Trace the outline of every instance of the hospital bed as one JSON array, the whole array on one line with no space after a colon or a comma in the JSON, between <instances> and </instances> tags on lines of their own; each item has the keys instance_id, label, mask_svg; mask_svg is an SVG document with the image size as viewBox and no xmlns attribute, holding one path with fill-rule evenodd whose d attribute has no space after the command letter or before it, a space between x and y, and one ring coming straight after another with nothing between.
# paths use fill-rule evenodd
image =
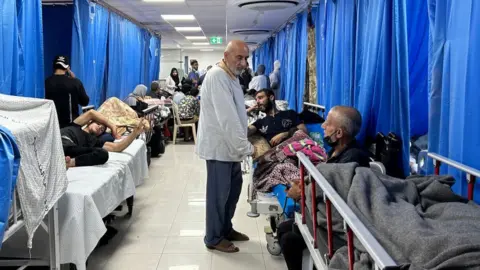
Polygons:
<instances>
[{"instance_id":1,"label":"hospital bed","mask_svg":"<svg viewBox=\"0 0 480 270\"><path fill-rule=\"evenodd\" d=\"M375 269L397 269L397 265L393 259L374 237L331 185L303 153L297 153L301 174L302 193L301 206L301 213L295 213L295 221L298 226L307 246L307 250L304 254L303 265L303 269L308 270L315 268L319 270L328 269L329 261L332 257L335 250L346 244L348 251L348 258L349 270L353 270L355 261L354 254L354 237L359 240L370 256L375 264ZM435 167L435 175L439 175L441 164L445 164L455 168L467 174L468 190L468 200L473 200L473 191L476 178L480 177L480 171L434 153L428 153L427 156L432 159ZM306 181L317 184L310 184L311 192L311 199L312 209L316 209L317 202L316 195L316 189L320 188L324 196L325 209L327 225L325 229L317 227L317 213L310 213L306 206L306 192L305 185ZM334 234L332 227L333 220L332 213L332 205L336 209L343 219L346 242ZM384 168L378 163L371 163L372 170L376 170L380 173L385 173Z\"/></svg>"},{"instance_id":2,"label":"hospital bed","mask_svg":"<svg viewBox=\"0 0 480 270\"><path fill-rule=\"evenodd\" d=\"M253 174L255 166L252 157L246 157L242 163L242 170L244 182L248 183L248 196L247 200L251 207L250 211L246 215L253 218L259 217L261 215L267 215L270 225L265 227L264 231L266 235L267 245L267 249L270 254L277 256L281 254L281 250L275 234L277 225L286 218L293 218L295 211L299 210L299 205L294 201L286 196L285 187L284 185L278 185L274 187L270 193L255 192L253 182ZM304 108L312 112L319 114L324 118L325 114L325 107L321 105L304 102ZM253 122L248 123L252 124Z\"/></svg>"}]
</instances>

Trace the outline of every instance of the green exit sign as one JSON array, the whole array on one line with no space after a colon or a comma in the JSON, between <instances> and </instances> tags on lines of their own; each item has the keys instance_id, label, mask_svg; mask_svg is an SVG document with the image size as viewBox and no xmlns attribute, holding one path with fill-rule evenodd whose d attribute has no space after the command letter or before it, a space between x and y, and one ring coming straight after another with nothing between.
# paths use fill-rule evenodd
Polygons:
<instances>
[{"instance_id":1,"label":"green exit sign","mask_svg":"<svg viewBox=\"0 0 480 270\"><path fill-rule=\"evenodd\" d=\"M210 44L214 45L217 44L223 44L223 38L221 37L210 37Z\"/></svg>"}]
</instances>

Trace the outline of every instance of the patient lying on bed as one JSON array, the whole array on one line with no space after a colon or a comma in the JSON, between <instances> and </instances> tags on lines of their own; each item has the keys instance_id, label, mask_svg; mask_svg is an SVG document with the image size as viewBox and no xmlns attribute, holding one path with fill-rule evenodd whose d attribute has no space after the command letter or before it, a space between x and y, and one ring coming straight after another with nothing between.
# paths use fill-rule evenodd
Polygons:
<instances>
[{"instance_id":1,"label":"patient lying on bed","mask_svg":"<svg viewBox=\"0 0 480 270\"><path fill-rule=\"evenodd\" d=\"M306 133L307 131L305 126L300 119L299 115L294 110L280 111L275 107L275 96L272 90L268 89L264 89L257 92L255 97L257 102L257 105L248 109L249 112L253 110L258 110L266 114L267 116L261 119L259 119L253 124L248 127L248 135L251 136L258 132L269 142L271 146L275 146L289 138L298 130L302 130Z\"/></svg>"},{"instance_id":2,"label":"patient lying on bed","mask_svg":"<svg viewBox=\"0 0 480 270\"><path fill-rule=\"evenodd\" d=\"M358 144L355 137L360 130L362 121L360 113L354 107L338 106L331 108L326 120L322 125L325 134L324 141L332 148L328 155L327 163L346 163L355 162L364 167L368 167L370 162L370 158L367 152L362 149ZM304 240L293 220L289 220L280 224L277 232L280 245L289 270L302 269L302 255L303 251L306 247ZM301 197L301 189L299 185L299 181L294 181L288 191L287 196L299 201Z\"/></svg>"},{"instance_id":3,"label":"patient lying on bed","mask_svg":"<svg viewBox=\"0 0 480 270\"><path fill-rule=\"evenodd\" d=\"M142 131L144 126L143 121L139 121L139 123L131 134L127 137L118 142L104 142L97 137L101 135L105 132L106 128L110 128L114 138L119 139L120 137L116 132L116 126L113 124L101 114L93 110L91 110L77 117L69 126L60 129L64 153L66 157L67 167L88 166L100 165L106 163L109 157L108 152L120 152L127 148Z\"/></svg>"}]
</instances>

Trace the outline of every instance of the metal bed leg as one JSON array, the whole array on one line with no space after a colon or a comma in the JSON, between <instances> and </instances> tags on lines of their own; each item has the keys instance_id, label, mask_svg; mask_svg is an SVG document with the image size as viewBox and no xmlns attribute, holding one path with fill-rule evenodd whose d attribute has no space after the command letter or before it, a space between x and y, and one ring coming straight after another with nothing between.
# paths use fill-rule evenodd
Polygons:
<instances>
[{"instance_id":1,"label":"metal bed leg","mask_svg":"<svg viewBox=\"0 0 480 270\"><path fill-rule=\"evenodd\" d=\"M59 245L60 247L59 241L58 218L58 207L57 202L49 212L48 217L48 231L49 237L50 259L50 270L60 270L60 254Z\"/></svg>"},{"instance_id":2,"label":"metal bed leg","mask_svg":"<svg viewBox=\"0 0 480 270\"><path fill-rule=\"evenodd\" d=\"M126 217L131 217L133 213L134 197L135 196L132 196L128 198L127 197L126 202L128 210L128 214L127 212Z\"/></svg>"},{"instance_id":3,"label":"metal bed leg","mask_svg":"<svg viewBox=\"0 0 480 270\"><path fill-rule=\"evenodd\" d=\"M313 270L314 268L314 262L312 257L308 249L305 249L303 253L302 262L302 270Z\"/></svg>"}]
</instances>

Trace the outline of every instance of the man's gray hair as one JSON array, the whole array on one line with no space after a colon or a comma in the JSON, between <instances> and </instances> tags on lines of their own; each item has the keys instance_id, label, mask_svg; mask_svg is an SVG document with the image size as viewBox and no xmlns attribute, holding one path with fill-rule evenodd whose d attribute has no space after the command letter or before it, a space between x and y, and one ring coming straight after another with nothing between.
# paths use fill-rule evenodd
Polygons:
<instances>
[{"instance_id":1,"label":"man's gray hair","mask_svg":"<svg viewBox=\"0 0 480 270\"><path fill-rule=\"evenodd\" d=\"M354 138L360 131L362 123L362 118L360 112L356 109L352 107L344 106L335 106L330 110L336 112L338 117L337 120L341 128L349 135Z\"/></svg>"}]
</instances>

